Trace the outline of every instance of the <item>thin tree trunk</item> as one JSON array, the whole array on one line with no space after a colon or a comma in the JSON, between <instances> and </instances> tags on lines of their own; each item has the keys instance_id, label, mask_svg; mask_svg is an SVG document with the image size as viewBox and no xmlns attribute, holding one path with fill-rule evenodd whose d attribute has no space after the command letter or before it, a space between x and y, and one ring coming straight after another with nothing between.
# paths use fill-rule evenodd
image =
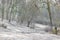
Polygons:
<instances>
[{"instance_id":1,"label":"thin tree trunk","mask_svg":"<svg viewBox=\"0 0 60 40\"><path fill-rule=\"evenodd\" d=\"M4 5L5 1L3 0L2 1L2 22L4 18Z\"/></svg>"},{"instance_id":2,"label":"thin tree trunk","mask_svg":"<svg viewBox=\"0 0 60 40\"><path fill-rule=\"evenodd\" d=\"M4 8L2 8L2 22L4 18Z\"/></svg>"},{"instance_id":3,"label":"thin tree trunk","mask_svg":"<svg viewBox=\"0 0 60 40\"><path fill-rule=\"evenodd\" d=\"M9 18L9 10L7 9L10 9L11 4L12 3L8 1L10 0L7 0L7 4L6 13L6 17L7 21Z\"/></svg>"},{"instance_id":4,"label":"thin tree trunk","mask_svg":"<svg viewBox=\"0 0 60 40\"><path fill-rule=\"evenodd\" d=\"M34 14L32 14L32 16L30 20L28 21L27 26L28 28L30 24L33 19Z\"/></svg>"},{"instance_id":5,"label":"thin tree trunk","mask_svg":"<svg viewBox=\"0 0 60 40\"><path fill-rule=\"evenodd\" d=\"M57 31L57 27L55 27L55 34L59 33Z\"/></svg>"},{"instance_id":6,"label":"thin tree trunk","mask_svg":"<svg viewBox=\"0 0 60 40\"><path fill-rule=\"evenodd\" d=\"M27 27L29 27L30 23L30 21L28 21Z\"/></svg>"},{"instance_id":7,"label":"thin tree trunk","mask_svg":"<svg viewBox=\"0 0 60 40\"><path fill-rule=\"evenodd\" d=\"M52 30L52 19L50 7L49 0L47 0L48 11L50 20L51 32Z\"/></svg>"},{"instance_id":8,"label":"thin tree trunk","mask_svg":"<svg viewBox=\"0 0 60 40\"><path fill-rule=\"evenodd\" d=\"M11 21L12 11L13 13L12 9L13 10L15 5L17 4L17 0L15 2L15 3L12 4L11 7L10 15L9 22ZM12 0L11 1L12 3Z\"/></svg>"}]
</instances>

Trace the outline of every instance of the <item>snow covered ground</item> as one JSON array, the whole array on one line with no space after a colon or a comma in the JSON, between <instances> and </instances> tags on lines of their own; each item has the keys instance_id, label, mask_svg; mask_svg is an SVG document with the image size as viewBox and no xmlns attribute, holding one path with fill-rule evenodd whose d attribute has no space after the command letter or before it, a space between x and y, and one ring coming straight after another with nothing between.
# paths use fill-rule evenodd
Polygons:
<instances>
[{"instance_id":1,"label":"snow covered ground","mask_svg":"<svg viewBox=\"0 0 60 40\"><path fill-rule=\"evenodd\" d=\"M60 40L60 36L58 36L50 34L44 33L45 34L37 33L25 34L17 33L13 33L7 32L9 33L2 32L4 33L0 33L0 40Z\"/></svg>"},{"instance_id":2,"label":"snow covered ground","mask_svg":"<svg viewBox=\"0 0 60 40\"><path fill-rule=\"evenodd\" d=\"M8 20L4 20L3 22L0 21L1 25L3 23L4 24L8 27L6 29L2 27L0 27L0 40L60 40L60 36L47 33L43 31L39 31L41 30L37 31L39 30L29 28L24 26L20 26L18 27L16 23L17 22L13 23L12 22L10 23L6 21ZM43 25L36 24L36 26L40 26L41 27ZM44 26L41 28L46 28ZM16 25L12 25L15 24L16 24Z\"/></svg>"}]
</instances>

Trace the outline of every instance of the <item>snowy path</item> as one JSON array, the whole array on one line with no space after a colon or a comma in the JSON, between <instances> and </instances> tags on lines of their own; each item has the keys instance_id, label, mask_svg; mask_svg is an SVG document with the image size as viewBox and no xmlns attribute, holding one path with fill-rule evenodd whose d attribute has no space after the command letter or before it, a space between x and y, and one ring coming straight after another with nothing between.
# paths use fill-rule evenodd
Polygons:
<instances>
[{"instance_id":1,"label":"snowy path","mask_svg":"<svg viewBox=\"0 0 60 40\"><path fill-rule=\"evenodd\" d=\"M23 28L22 26L20 27L14 26L9 23L5 21L3 22L6 26L7 24L7 29L5 29L1 27L0 28L0 40L60 40L60 36L56 35L50 34L43 32L41 32L37 33L36 30L34 30L24 26ZM1 20L0 23L2 23Z\"/></svg>"}]
</instances>

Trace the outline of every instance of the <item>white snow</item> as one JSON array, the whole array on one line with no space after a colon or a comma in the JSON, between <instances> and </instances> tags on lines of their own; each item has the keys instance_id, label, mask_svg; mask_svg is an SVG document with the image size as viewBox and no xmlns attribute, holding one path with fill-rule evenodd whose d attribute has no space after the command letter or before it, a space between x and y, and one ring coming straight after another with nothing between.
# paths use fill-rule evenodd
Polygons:
<instances>
[{"instance_id":1,"label":"white snow","mask_svg":"<svg viewBox=\"0 0 60 40\"><path fill-rule=\"evenodd\" d=\"M38 33L27 34L23 34L19 33L21 34L10 33L12 34L8 33L9 34L5 33L7 34L4 33L0 34L0 39L6 40L4 39L10 40L8 39L15 40L60 40L60 36L53 35L51 34L46 34L48 33L44 34Z\"/></svg>"},{"instance_id":2,"label":"white snow","mask_svg":"<svg viewBox=\"0 0 60 40\"><path fill-rule=\"evenodd\" d=\"M35 26L42 28L44 28L48 27L48 25L38 24L36 22Z\"/></svg>"},{"instance_id":3,"label":"white snow","mask_svg":"<svg viewBox=\"0 0 60 40\"><path fill-rule=\"evenodd\" d=\"M43 31L50 31L51 29L52 28L48 25L46 25L35 23L34 26L37 31L39 30L40 32L40 30Z\"/></svg>"},{"instance_id":4,"label":"white snow","mask_svg":"<svg viewBox=\"0 0 60 40\"><path fill-rule=\"evenodd\" d=\"M0 40L60 40L60 36L57 35L50 34L43 31L40 31L40 30L38 31L38 28L36 32L36 29L32 29L25 26L21 26L19 27L17 25L15 25L16 24L16 22L13 22L13 23L12 22L10 23L9 22L7 22L7 20L4 20L3 22L0 21L0 23L4 23L7 26L7 29L3 28L3 27L0 27ZM45 25L41 25L41 24L35 24L36 27L45 28L46 26ZM11 23L12 23L12 24ZM37 32L38 31L38 32Z\"/></svg>"}]
</instances>

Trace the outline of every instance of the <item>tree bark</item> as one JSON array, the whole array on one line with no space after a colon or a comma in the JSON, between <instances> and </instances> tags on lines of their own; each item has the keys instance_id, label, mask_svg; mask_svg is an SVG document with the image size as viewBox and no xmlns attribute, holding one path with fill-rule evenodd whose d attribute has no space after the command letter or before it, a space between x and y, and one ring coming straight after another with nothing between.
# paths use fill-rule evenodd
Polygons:
<instances>
[{"instance_id":1,"label":"tree bark","mask_svg":"<svg viewBox=\"0 0 60 40\"><path fill-rule=\"evenodd\" d=\"M6 1L2 0L2 22L4 18L4 6L5 2Z\"/></svg>"},{"instance_id":2,"label":"tree bark","mask_svg":"<svg viewBox=\"0 0 60 40\"><path fill-rule=\"evenodd\" d=\"M49 0L47 0L47 4L49 16L50 22L51 30L52 32L52 17L51 13L50 6Z\"/></svg>"}]
</instances>

